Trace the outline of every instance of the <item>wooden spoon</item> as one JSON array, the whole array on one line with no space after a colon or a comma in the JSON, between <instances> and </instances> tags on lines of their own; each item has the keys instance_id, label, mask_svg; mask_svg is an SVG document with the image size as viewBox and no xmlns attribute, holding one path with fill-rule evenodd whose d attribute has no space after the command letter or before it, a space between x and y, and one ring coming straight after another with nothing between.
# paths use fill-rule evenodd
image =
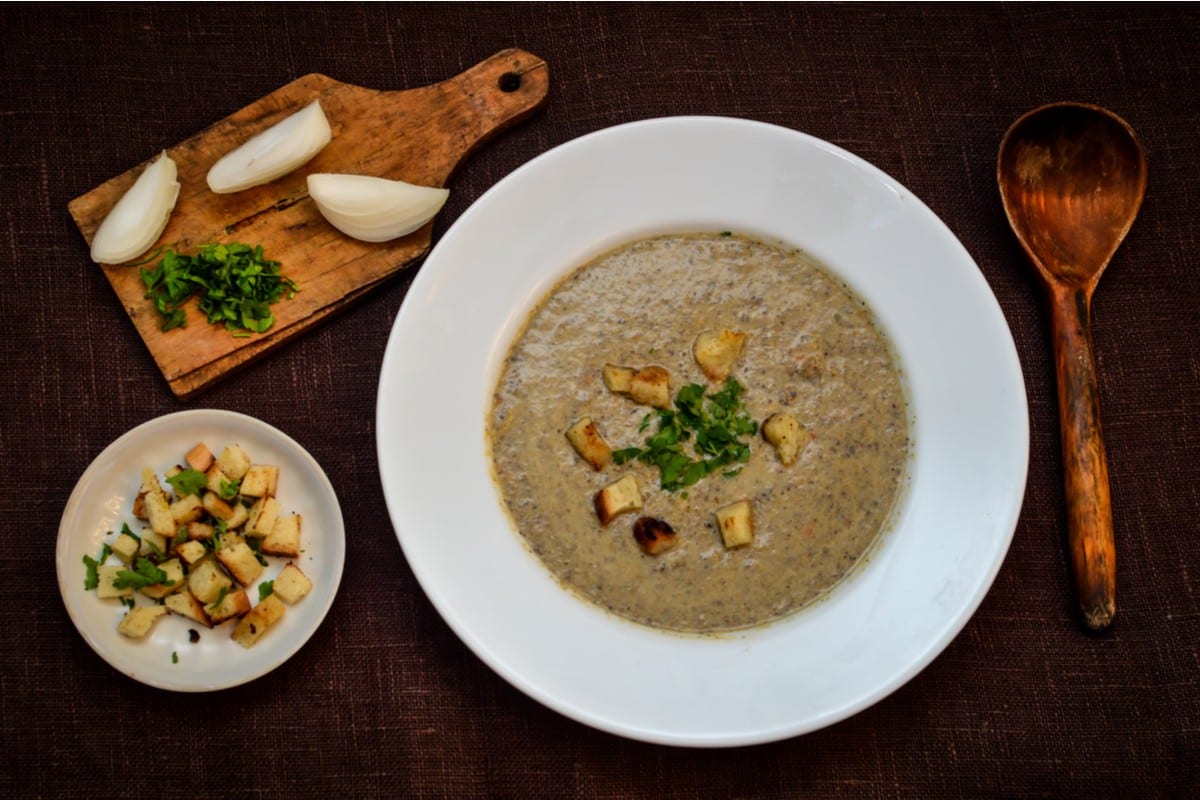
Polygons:
<instances>
[{"instance_id":1,"label":"wooden spoon","mask_svg":"<svg viewBox=\"0 0 1200 800\"><path fill-rule=\"evenodd\" d=\"M1147 182L1147 164L1143 150L1128 123L1103 108L1079 103L1057 103L1036 109L1017 119L1000 144L997 174L1002 201L1012 229L1040 275L1047 291L1056 366L1068 517L1068 536L1076 593L1086 626L1096 632L1108 628L1115 614L1115 552L1108 473L1101 430L1097 381L1090 326L1090 301L1102 272L1129 230L1141 206Z\"/></svg>"}]
</instances>

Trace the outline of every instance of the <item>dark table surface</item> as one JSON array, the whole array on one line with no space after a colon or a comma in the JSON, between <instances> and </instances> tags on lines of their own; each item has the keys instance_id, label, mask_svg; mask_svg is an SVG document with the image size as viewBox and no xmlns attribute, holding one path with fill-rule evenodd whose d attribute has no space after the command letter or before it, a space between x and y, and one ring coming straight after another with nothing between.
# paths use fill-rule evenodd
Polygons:
<instances>
[{"instance_id":1,"label":"dark table surface","mask_svg":"<svg viewBox=\"0 0 1200 800\"><path fill-rule=\"evenodd\" d=\"M0 12L0 296L2 304L0 452L5 476L0 494L0 795L10 796L573 796L1189 796L1200 792L1200 354L1197 220L1200 216L1200 9L1184 5L574 5L4 5ZM875 164L922 198L964 243L998 298L1019 351L1029 399L1031 458L1024 506L1007 559L977 614L938 659L894 694L848 720L800 738L736 750L682 750L627 741L585 727L540 706L493 673L456 638L423 595L397 544L382 498L375 454L375 392L387 335L419 264L386 283L349 311L184 405L171 394L67 213L70 199L310 71L373 88L402 89L435 83L513 45L548 61L552 88L541 112L487 144L456 172L434 240L489 186L546 149L605 126L664 115L715 114L773 122L828 140ZM54 551L60 515L78 477L109 442L143 421L187 407L231 408L289 432L324 466L341 500L347 531L346 579L322 628L291 660L263 680L211 694L175 694L141 686L101 660L72 627L56 585ZM1150 183L1140 217L1101 281L1092 315L1119 559L1118 622L1101 637L1084 633L1074 607L1067 569L1056 400L1045 309L1001 208L995 182L996 147L1009 124L1026 110L1059 99L1109 106L1133 125L1148 151Z\"/></svg>"}]
</instances>

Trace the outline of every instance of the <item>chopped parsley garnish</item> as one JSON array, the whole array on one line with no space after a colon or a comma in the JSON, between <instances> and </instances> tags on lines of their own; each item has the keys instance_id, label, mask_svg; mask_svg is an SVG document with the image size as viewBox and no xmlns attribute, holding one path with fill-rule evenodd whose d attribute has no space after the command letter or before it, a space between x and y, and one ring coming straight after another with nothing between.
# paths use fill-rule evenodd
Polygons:
<instances>
[{"instance_id":1,"label":"chopped parsley garnish","mask_svg":"<svg viewBox=\"0 0 1200 800\"><path fill-rule=\"evenodd\" d=\"M263 566L268 566L268 562L262 552L262 540L258 537L246 537L247 544L255 555L257 561Z\"/></svg>"},{"instance_id":2,"label":"chopped parsley garnish","mask_svg":"<svg viewBox=\"0 0 1200 800\"><path fill-rule=\"evenodd\" d=\"M745 388L733 378L729 378L721 389L705 397L705 388L698 384L687 384L676 393L674 409L659 409L645 416L639 429L645 431L656 417L658 422L657 431L645 440L645 447L632 447L613 451L613 461L619 465L634 459L659 468L661 487L669 492L693 485L706 476L720 470L727 478L737 474L749 459L750 452L749 443L741 438L758 432L758 423L751 418L740 400Z\"/></svg>"},{"instance_id":3,"label":"chopped parsley garnish","mask_svg":"<svg viewBox=\"0 0 1200 800\"><path fill-rule=\"evenodd\" d=\"M97 559L94 559L85 554L82 559L85 566L85 581L84 586L85 590L91 590L97 588L99 580L98 575L98 567L104 563L111 551L109 544L104 544Z\"/></svg>"},{"instance_id":4,"label":"chopped parsley garnish","mask_svg":"<svg viewBox=\"0 0 1200 800\"><path fill-rule=\"evenodd\" d=\"M147 549L149 549L156 559L160 561L165 558L165 553L151 538L145 538L142 543L146 545Z\"/></svg>"},{"instance_id":5,"label":"chopped parsley garnish","mask_svg":"<svg viewBox=\"0 0 1200 800\"><path fill-rule=\"evenodd\" d=\"M207 607L208 611L215 611L220 608L229 592L229 586L222 586L216 599Z\"/></svg>"},{"instance_id":6,"label":"chopped parsley garnish","mask_svg":"<svg viewBox=\"0 0 1200 800\"><path fill-rule=\"evenodd\" d=\"M177 664L179 661L178 655L176 651L173 651L171 655L171 660L172 664Z\"/></svg>"},{"instance_id":7,"label":"chopped parsley garnish","mask_svg":"<svg viewBox=\"0 0 1200 800\"><path fill-rule=\"evenodd\" d=\"M121 533L130 537L137 541L140 546L141 543L141 537L132 530L127 523L122 523Z\"/></svg>"},{"instance_id":8,"label":"chopped parsley garnish","mask_svg":"<svg viewBox=\"0 0 1200 800\"><path fill-rule=\"evenodd\" d=\"M174 585L174 580L168 580L167 574L156 566L148 559L140 556L136 560L135 571L121 570L117 572L113 585L116 589L132 588L139 589L149 586L160 584L166 586Z\"/></svg>"},{"instance_id":9,"label":"chopped parsley garnish","mask_svg":"<svg viewBox=\"0 0 1200 800\"><path fill-rule=\"evenodd\" d=\"M222 479L220 482L219 496L225 500L231 500L236 497L240 489L241 480L227 481Z\"/></svg>"},{"instance_id":10,"label":"chopped parsley garnish","mask_svg":"<svg viewBox=\"0 0 1200 800\"><path fill-rule=\"evenodd\" d=\"M263 600L273 592L273 580L271 581L264 581L260 583L258 587L259 601Z\"/></svg>"},{"instance_id":11,"label":"chopped parsley garnish","mask_svg":"<svg viewBox=\"0 0 1200 800\"><path fill-rule=\"evenodd\" d=\"M281 274L279 262L265 259L262 247L238 243L226 244L211 243L201 246L196 256L189 256L168 248L156 268L140 270L147 294L163 318L161 327L164 331L186 326L186 315L182 308L190 297L199 294L199 308L211 324L224 324L228 331L262 333L269 329L276 320L270 307L287 292L290 300L298 289L295 283Z\"/></svg>"},{"instance_id":12,"label":"chopped parsley garnish","mask_svg":"<svg viewBox=\"0 0 1200 800\"><path fill-rule=\"evenodd\" d=\"M207 486L207 479L204 474L194 469L187 468L167 478L167 481L181 497L194 494L198 495Z\"/></svg>"}]
</instances>

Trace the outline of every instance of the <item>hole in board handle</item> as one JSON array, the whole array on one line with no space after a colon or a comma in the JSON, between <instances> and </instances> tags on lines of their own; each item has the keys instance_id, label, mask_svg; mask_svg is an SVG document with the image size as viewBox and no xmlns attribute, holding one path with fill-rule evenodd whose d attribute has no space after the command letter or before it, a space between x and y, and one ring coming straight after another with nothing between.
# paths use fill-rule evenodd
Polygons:
<instances>
[{"instance_id":1,"label":"hole in board handle","mask_svg":"<svg viewBox=\"0 0 1200 800\"><path fill-rule=\"evenodd\" d=\"M514 72L509 72L502 75L499 79L498 86L501 91L507 93L511 93L516 91L522 86L522 76Z\"/></svg>"}]
</instances>

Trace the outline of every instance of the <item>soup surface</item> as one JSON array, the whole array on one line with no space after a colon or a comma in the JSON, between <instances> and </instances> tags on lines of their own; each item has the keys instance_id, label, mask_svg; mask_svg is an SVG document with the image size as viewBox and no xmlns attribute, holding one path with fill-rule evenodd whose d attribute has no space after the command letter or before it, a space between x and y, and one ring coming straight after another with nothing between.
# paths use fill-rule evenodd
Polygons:
<instances>
[{"instance_id":1,"label":"soup surface","mask_svg":"<svg viewBox=\"0 0 1200 800\"><path fill-rule=\"evenodd\" d=\"M846 576L880 537L900 490L908 451L907 411L901 379L888 344L861 300L802 254L733 234L659 236L634 242L594 259L568 276L534 309L503 364L488 424L495 479L517 531L562 584L615 613L650 626L694 632L740 629L785 616L821 597ZM784 466L772 445L757 435L746 436L750 457L732 477L721 470L675 492L661 489L659 468L636 459L595 470L574 450L563 433L582 416L590 417L613 450L641 446L655 430L651 409L605 387L603 365L660 366L669 371L671 396L686 384L701 384L710 394L723 386L703 374L691 349L699 332L723 328L745 334L744 346L730 376L745 388L741 400L755 422L781 412L793 415L812 437L793 464ZM644 507L601 524L592 500L596 492L625 475L634 475L641 489ZM727 549L715 521L714 510L744 498L753 504L753 540L748 546ZM678 533L677 545L658 555L645 554L631 532L639 516L661 518Z\"/></svg>"}]
</instances>

